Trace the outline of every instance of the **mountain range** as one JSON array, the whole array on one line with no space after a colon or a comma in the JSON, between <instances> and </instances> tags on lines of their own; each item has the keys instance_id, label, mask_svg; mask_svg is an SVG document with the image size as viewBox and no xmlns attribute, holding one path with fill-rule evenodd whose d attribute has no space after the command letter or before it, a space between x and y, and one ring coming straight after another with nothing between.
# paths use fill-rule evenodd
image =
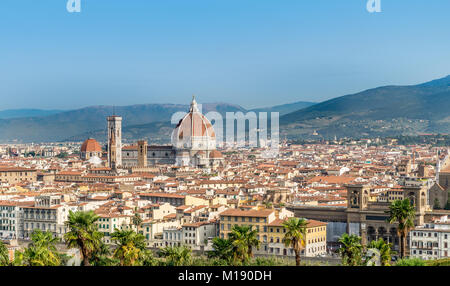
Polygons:
<instances>
[{"instance_id":1,"label":"mountain range","mask_svg":"<svg viewBox=\"0 0 450 286\"><path fill-rule=\"evenodd\" d=\"M176 104L138 104L140 105L120 106L116 107L110 106L92 106L75 110L55 112L49 111L50 114L44 115L46 110L31 110L27 109L17 110L13 113L4 110L3 114L9 114L9 118L0 119L0 142L9 142L13 141L26 142L48 142L68 140L81 140L87 136L100 139L104 139L106 132L106 117L114 113L123 117L124 138L134 139L139 138L155 137L159 132L162 140L167 139L167 135L173 127L170 123L171 116L176 112L187 112L190 105ZM246 113L250 111L238 105L226 103L206 103L201 105L203 114L213 111L218 112L224 116L228 112L241 112ZM300 107L309 106L314 103L304 102L296 102L296 103L272 107L274 108L255 109L256 112L263 111L279 112L285 114L296 110ZM33 115L20 117L19 114L27 115L27 113Z\"/></svg>"},{"instance_id":2,"label":"mountain range","mask_svg":"<svg viewBox=\"0 0 450 286\"><path fill-rule=\"evenodd\" d=\"M418 85L402 86L387 86L371 89L354 94L335 98L285 115L280 118L281 131L282 135L289 137L310 137L313 132L324 138L331 138L335 136L342 137L346 136L359 138L363 137L409 135L416 135L422 133L450 133L450 76Z\"/></svg>"},{"instance_id":3,"label":"mountain range","mask_svg":"<svg viewBox=\"0 0 450 286\"><path fill-rule=\"evenodd\" d=\"M1 119L21 118L26 117L39 117L46 116L63 112L63 110L52 110L32 109L10 109L6 110L1 110L0 113L0 119Z\"/></svg>"},{"instance_id":4,"label":"mountain range","mask_svg":"<svg viewBox=\"0 0 450 286\"><path fill-rule=\"evenodd\" d=\"M417 85L403 86L385 86L367 90L354 94L339 97L319 103L301 102L248 110L238 105L227 103L204 103L202 112L217 111L223 115L227 112L280 112L280 136L295 139L346 137L356 138L382 136L415 135L423 133L450 133L450 76ZM146 138L153 142L163 142L169 140L170 133L174 126L169 122L172 114L179 111L187 111L190 106L178 104L142 104L118 107L106 106L94 106L68 111L56 111L50 114L35 113L31 116L2 118L0 113L0 142L10 142L14 140L21 142L78 141L91 137L104 140L106 136L106 117L114 112L123 117L123 136L125 140L135 140L139 138Z\"/></svg>"}]
</instances>

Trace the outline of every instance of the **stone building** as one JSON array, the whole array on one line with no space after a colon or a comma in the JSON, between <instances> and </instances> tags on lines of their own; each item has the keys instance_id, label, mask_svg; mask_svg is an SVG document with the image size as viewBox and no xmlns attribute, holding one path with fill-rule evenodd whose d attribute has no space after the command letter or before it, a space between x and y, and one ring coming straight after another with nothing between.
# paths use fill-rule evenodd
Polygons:
<instances>
[{"instance_id":1,"label":"stone building","mask_svg":"<svg viewBox=\"0 0 450 286\"><path fill-rule=\"evenodd\" d=\"M15 184L27 182L32 183L37 181L37 173L36 169L32 169L17 167L0 167L0 184L2 183Z\"/></svg>"},{"instance_id":2,"label":"stone building","mask_svg":"<svg viewBox=\"0 0 450 286\"><path fill-rule=\"evenodd\" d=\"M429 202L434 208L439 209L445 209L450 210L450 203L449 199L450 189L450 158L446 157L442 162L438 162L436 173L436 182L430 189L429 194L430 198Z\"/></svg>"},{"instance_id":3,"label":"stone building","mask_svg":"<svg viewBox=\"0 0 450 286\"><path fill-rule=\"evenodd\" d=\"M137 144L121 148L121 167L128 168L138 167L142 168L159 164L171 164L181 166L190 166L202 168L214 168L223 164L224 160L223 156L220 151L216 150L216 140L214 128L210 122L199 110L195 98L193 98L190 107L189 111L179 122L173 131L171 137L172 145L155 146L149 145L145 140L139 140ZM122 136L110 131L108 142L116 141Z\"/></svg>"},{"instance_id":4,"label":"stone building","mask_svg":"<svg viewBox=\"0 0 450 286\"><path fill-rule=\"evenodd\" d=\"M95 139L91 138L88 138L82 145L80 151L80 158L83 160L88 160L95 157L100 158L102 157L102 149L100 145Z\"/></svg>"},{"instance_id":5,"label":"stone building","mask_svg":"<svg viewBox=\"0 0 450 286\"><path fill-rule=\"evenodd\" d=\"M396 251L399 247L399 238L397 232L397 223L391 224L387 223L389 206L392 201L386 200L370 200L371 192L371 187L364 185L347 185L347 207L322 207L289 205L287 208L295 213L295 217L303 217L309 219L314 219L328 223L327 228L327 240L329 248L333 248L338 247L338 239L344 233L355 234L361 236L363 244L382 238L386 241L393 244ZM402 195L401 199L408 198L412 204L416 209L415 225L422 225L428 219L435 215L428 203L428 191L426 186L404 186L401 190Z\"/></svg>"}]
</instances>

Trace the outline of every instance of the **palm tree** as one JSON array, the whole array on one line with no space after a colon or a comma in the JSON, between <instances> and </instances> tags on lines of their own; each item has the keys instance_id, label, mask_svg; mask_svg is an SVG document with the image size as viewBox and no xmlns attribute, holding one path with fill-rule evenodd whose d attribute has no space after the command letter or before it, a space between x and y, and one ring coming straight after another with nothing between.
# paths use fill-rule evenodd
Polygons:
<instances>
[{"instance_id":1,"label":"palm tree","mask_svg":"<svg viewBox=\"0 0 450 286\"><path fill-rule=\"evenodd\" d=\"M22 264L28 266L58 266L61 264L61 260L60 255L57 250L55 245L59 240L59 238L54 237L51 232L43 232L40 230L35 230L31 235L31 239L32 241L28 247L24 250L22 258Z\"/></svg>"},{"instance_id":2,"label":"palm tree","mask_svg":"<svg viewBox=\"0 0 450 286\"><path fill-rule=\"evenodd\" d=\"M82 266L89 266L90 264L89 260L91 259L92 254L96 252L100 248L101 244L101 239L103 236L102 232L97 231L97 227L95 223L99 218L93 211L85 212L80 211L76 212L69 211L68 221L66 221L66 225L69 227L70 231L65 234L64 238L68 247L71 248L79 248L82 255Z\"/></svg>"},{"instance_id":3,"label":"palm tree","mask_svg":"<svg viewBox=\"0 0 450 286\"><path fill-rule=\"evenodd\" d=\"M392 250L391 249L392 245L391 243L387 243L381 238L378 240L374 240L369 243L368 248L371 249L375 249L379 251L380 259L381 266L390 266Z\"/></svg>"},{"instance_id":4,"label":"palm tree","mask_svg":"<svg viewBox=\"0 0 450 286\"><path fill-rule=\"evenodd\" d=\"M233 247L233 257L235 262L239 260L243 263L246 263L253 255L253 247L260 248L260 242L257 238L257 234L258 234L257 230L252 230L252 226L242 226L234 225L229 235L229 238Z\"/></svg>"},{"instance_id":5,"label":"palm tree","mask_svg":"<svg viewBox=\"0 0 450 286\"><path fill-rule=\"evenodd\" d=\"M143 221L139 214L140 213L135 212L134 216L132 218L132 223L136 228L136 232L139 232L139 228L141 225Z\"/></svg>"},{"instance_id":6,"label":"palm tree","mask_svg":"<svg viewBox=\"0 0 450 286\"><path fill-rule=\"evenodd\" d=\"M307 223L305 219L301 219L293 217L283 222L283 225L286 231L283 241L286 247L292 247L295 253L296 261L296 266L300 266L300 256L301 250L305 247L306 229Z\"/></svg>"},{"instance_id":7,"label":"palm tree","mask_svg":"<svg viewBox=\"0 0 450 286\"><path fill-rule=\"evenodd\" d=\"M341 256L343 265L356 266L361 265L362 261L362 251L363 247L361 244L361 237L354 235L349 235L346 233L341 236L339 240L341 247L337 251Z\"/></svg>"},{"instance_id":8,"label":"palm tree","mask_svg":"<svg viewBox=\"0 0 450 286\"><path fill-rule=\"evenodd\" d=\"M4 244L4 243L0 241L0 266L6 266L10 265L9 252L7 248Z\"/></svg>"},{"instance_id":9,"label":"palm tree","mask_svg":"<svg viewBox=\"0 0 450 286\"><path fill-rule=\"evenodd\" d=\"M146 247L145 241L145 237L141 234L139 234L131 230L120 230L116 229L111 235L112 239L116 241L117 247L112 256L120 261L120 266L134 266L139 264Z\"/></svg>"},{"instance_id":10,"label":"palm tree","mask_svg":"<svg viewBox=\"0 0 450 286\"><path fill-rule=\"evenodd\" d=\"M172 266L187 266L189 265L191 261L191 257L192 253L190 248L185 246L176 246L174 247L166 247L160 250L159 252L159 256L162 257L166 258L166 261L167 265Z\"/></svg>"},{"instance_id":11,"label":"palm tree","mask_svg":"<svg viewBox=\"0 0 450 286\"><path fill-rule=\"evenodd\" d=\"M94 266L113 266L119 263L114 260L116 259L110 258L111 253L109 248L105 243L101 242L100 241L100 245L93 253L92 251L91 257L89 261L90 264Z\"/></svg>"},{"instance_id":12,"label":"palm tree","mask_svg":"<svg viewBox=\"0 0 450 286\"><path fill-rule=\"evenodd\" d=\"M233 246L231 240L217 237L216 237L212 240L213 244L213 251L207 254L209 258L218 258L225 261L230 262L231 259L233 254L232 252L232 248Z\"/></svg>"},{"instance_id":13,"label":"palm tree","mask_svg":"<svg viewBox=\"0 0 450 286\"><path fill-rule=\"evenodd\" d=\"M153 256L153 252L151 250L145 249L147 250L141 251L141 262L142 266L155 266L158 264L158 260Z\"/></svg>"},{"instance_id":14,"label":"palm tree","mask_svg":"<svg viewBox=\"0 0 450 286\"><path fill-rule=\"evenodd\" d=\"M400 238L400 257L403 258L406 256L406 251L407 245L406 240L408 233L414 228L415 210L415 206L411 205L409 199L402 200L397 200L391 203L387 212L389 215L388 222L391 224L398 223L397 232Z\"/></svg>"}]
</instances>

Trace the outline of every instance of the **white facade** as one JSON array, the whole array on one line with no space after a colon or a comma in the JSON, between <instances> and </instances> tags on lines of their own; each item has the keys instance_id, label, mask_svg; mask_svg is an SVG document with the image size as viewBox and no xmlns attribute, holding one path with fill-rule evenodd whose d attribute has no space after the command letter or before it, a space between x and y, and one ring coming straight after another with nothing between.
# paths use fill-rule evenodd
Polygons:
<instances>
[{"instance_id":1,"label":"white facade","mask_svg":"<svg viewBox=\"0 0 450 286\"><path fill-rule=\"evenodd\" d=\"M182 226L182 244L190 247L195 250L199 250L203 247L207 246L209 241L210 241L217 236L217 224L210 222L200 222L194 223L186 224Z\"/></svg>"},{"instance_id":2,"label":"white facade","mask_svg":"<svg viewBox=\"0 0 450 286\"><path fill-rule=\"evenodd\" d=\"M20 219L20 209L18 206L7 203L0 203L0 239L14 239L20 237L19 232L21 228L20 222L19 217Z\"/></svg>"},{"instance_id":3,"label":"white facade","mask_svg":"<svg viewBox=\"0 0 450 286\"><path fill-rule=\"evenodd\" d=\"M450 221L447 216L441 218L441 220L433 223L427 223L424 225L418 227L410 232L410 257L419 258L426 260L447 258L450 257Z\"/></svg>"}]
</instances>

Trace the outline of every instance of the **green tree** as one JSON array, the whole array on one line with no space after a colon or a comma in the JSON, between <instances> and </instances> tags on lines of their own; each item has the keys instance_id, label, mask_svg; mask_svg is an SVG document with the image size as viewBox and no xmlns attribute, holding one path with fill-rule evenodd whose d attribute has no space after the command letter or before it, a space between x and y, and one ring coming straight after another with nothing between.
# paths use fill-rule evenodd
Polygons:
<instances>
[{"instance_id":1,"label":"green tree","mask_svg":"<svg viewBox=\"0 0 450 286\"><path fill-rule=\"evenodd\" d=\"M423 260L419 258L403 258L405 259L401 259L394 265L397 266L426 266L426 262Z\"/></svg>"},{"instance_id":2,"label":"green tree","mask_svg":"<svg viewBox=\"0 0 450 286\"><path fill-rule=\"evenodd\" d=\"M170 247L171 246L160 249L159 254L160 257L164 257L166 262L166 265L171 266L189 266L192 260L192 252L190 248L185 246L180 246Z\"/></svg>"},{"instance_id":3,"label":"green tree","mask_svg":"<svg viewBox=\"0 0 450 286\"><path fill-rule=\"evenodd\" d=\"M389 215L388 222L391 224L398 223L397 232L399 236L400 240L400 257L405 259L407 245L406 240L408 233L414 228L415 210L415 206L411 205L409 199L405 199L403 200L397 200L391 203L387 212Z\"/></svg>"},{"instance_id":4,"label":"green tree","mask_svg":"<svg viewBox=\"0 0 450 286\"><path fill-rule=\"evenodd\" d=\"M213 251L209 252L208 255L209 258L217 258L223 260L230 263L233 256L232 249L233 246L231 240L217 237L216 237L212 240L213 244L212 242Z\"/></svg>"},{"instance_id":5,"label":"green tree","mask_svg":"<svg viewBox=\"0 0 450 286\"><path fill-rule=\"evenodd\" d=\"M9 252L7 248L4 243L0 241L0 266L6 266L10 265Z\"/></svg>"},{"instance_id":6,"label":"green tree","mask_svg":"<svg viewBox=\"0 0 450 286\"><path fill-rule=\"evenodd\" d=\"M362 255L363 247L361 244L361 237L354 235L349 235L346 233L341 236L338 242L342 245L337 251L341 256L343 265L354 266L358 266L362 264Z\"/></svg>"},{"instance_id":7,"label":"green tree","mask_svg":"<svg viewBox=\"0 0 450 286\"><path fill-rule=\"evenodd\" d=\"M94 266L114 266L119 264L118 260L115 259L110 257L111 253L109 248L105 243L101 242L100 243L99 247L92 252L90 258L89 263Z\"/></svg>"},{"instance_id":8,"label":"green tree","mask_svg":"<svg viewBox=\"0 0 450 286\"><path fill-rule=\"evenodd\" d=\"M257 237L259 233L255 230L252 230L252 227L244 225L242 226L234 225L229 235L229 238L232 244L233 248L233 258L235 262L239 261L243 263L247 263L253 256L253 248L260 248L260 242Z\"/></svg>"},{"instance_id":9,"label":"green tree","mask_svg":"<svg viewBox=\"0 0 450 286\"><path fill-rule=\"evenodd\" d=\"M61 265L61 256L58 252L56 248L56 244L59 240L59 238L54 237L51 232L43 232L40 230L35 230L31 235L31 239L32 241L28 247L23 251L23 255L21 255L21 264L27 266L57 266Z\"/></svg>"},{"instance_id":10,"label":"green tree","mask_svg":"<svg viewBox=\"0 0 450 286\"><path fill-rule=\"evenodd\" d=\"M374 240L369 243L368 248L371 249L376 249L379 251L380 255L380 260L381 266L390 266L392 251L392 245L391 243L387 243L381 238L378 240Z\"/></svg>"},{"instance_id":11,"label":"green tree","mask_svg":"<svg viewBox=\"0 0 450 286\"><path fill-rule=\"evenodd\" d=\"M145 249L147 250L141 252L141 262L142 266L157 266L158 264L158 260L153 256L153 252L149 250Z\"/></svg>"},{"instance_id":12,"label":"green tree","mask_svg":"<svg viewBox=\"0 0 450 286\"><path fill-rule=\"evenodd\" d=\"M62 159L68 158L69 154L66 152L62 152L60 153L55 157Z\"/></svg>"},{"instance_id":13,"label":"green tree","mask_svg":"<svg viewBox=\"0 0 450 286\"><path fill-rule=\"evenodd\" d=\"M282 223L284 228L285 228L286 232L283 239L283 242L286 247L290 247L294 249L296 260L296 266L300 266L301 259L300 256L301 250L305 247L306 229L307 223L305 219L301 219L293 217Z\"/></svg>"},{"instance_id":14,"label":"green tree","mask_svg":"<svg viewBox=\"0 0 450 286\"><path fill-rule=\"evenodd\" d=\"M92 254L97 252L101 246L101 239L103 236L103 234L97 230L97 227L95 223L99 218L93 211L84 212L80 211L76 212L69 211L68 221L66 221L66 225L69 227L69 231L64 236L66 243L69 248L78 248L82 255L82 266L89 266L91 262L89 262L92 257Z\"/></svg>"},{"instance_id":15,"label":"green tree","mask_svg":"<svg viewBox=\"0 0 450 286\"><path fill-rule=\"evenodd\" d=\"M136 228L136 232L139 232L139 228L141 225L143 221L139 214L140 213L135 212L134 216L132 218L132 223Z\"/></svg>"},{"instance_id":16,"label":"green tree","mask_svg":"<svg viewBox=\"0 0 450 286\"><path fill-rule=\"evenodd\" d=\"M120 266L135 266L139 265L142 261L143 255L144 250L145 252L146 246L145 237L141 234L139 234L131 230L122 230L116 229L111 235L112 239L116 242L117 247L114 252L112 256L120 261Z\"/></svg>"}]
</instances>

